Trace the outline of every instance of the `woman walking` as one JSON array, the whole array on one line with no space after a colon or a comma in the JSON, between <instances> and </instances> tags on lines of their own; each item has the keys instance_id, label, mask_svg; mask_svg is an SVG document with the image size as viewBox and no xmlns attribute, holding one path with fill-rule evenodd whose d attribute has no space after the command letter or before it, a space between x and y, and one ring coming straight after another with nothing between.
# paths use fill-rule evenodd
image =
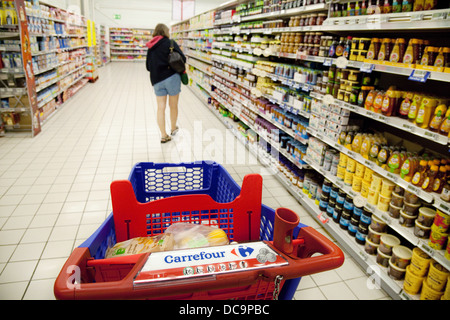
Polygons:
<instances>
[{"instance_id":1,"label":"woman walking","mask_svg":"<svg viewBox=\"0 0 450 320\"><path fill-rule=\"evenodd\" d=\"M175 135L178 129L177 125L178 111L178 101L181 90L181 78L180 74L173 70L169 65L168 59L171 45L173 50L180 53L184 62L186 62L186 58L176 42L170 39L169 28L163 24L158 24L155 28L152 40L147 43L148 51L146 61L146 67L150 74L150 79L157 98L157 121L161 134L161 143L165 143L171 140L171 136L167 134L165 126L165 114L167 99L167 95L170 111L171 135Z\"/></svg>"}]
</instances>

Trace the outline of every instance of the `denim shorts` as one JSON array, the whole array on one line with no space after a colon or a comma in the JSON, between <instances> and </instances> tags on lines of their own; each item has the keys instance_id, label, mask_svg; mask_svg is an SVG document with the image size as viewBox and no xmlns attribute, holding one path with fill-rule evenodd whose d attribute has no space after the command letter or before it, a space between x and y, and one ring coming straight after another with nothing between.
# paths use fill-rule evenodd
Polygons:
<instances>
[{"instance_id":1,"label":"denim shorts","mask_svg":"<svg viewBox=\"0 0 450 320\"><path fill-rule=\"evenodd\" d=\"M168 96L166 95L173 96L178 95L181 91L181 78L180 74L176 73L175 74L164 80L155 84L154 87L154 91L156 96Z\"/></svg>"}]
</instances>

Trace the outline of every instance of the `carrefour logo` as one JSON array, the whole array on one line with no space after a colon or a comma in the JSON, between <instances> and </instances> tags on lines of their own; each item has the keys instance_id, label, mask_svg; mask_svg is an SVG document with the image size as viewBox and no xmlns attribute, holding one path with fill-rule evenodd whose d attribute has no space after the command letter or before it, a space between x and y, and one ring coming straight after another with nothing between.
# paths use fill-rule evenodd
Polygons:
<instances>
[{"instance_id":1,"label":"carrefour logo","mask_svg":"<svg viewBox=\"0 0 450 320\"><path fill-rule=\"evenodd\" d=\"M244 258L248 257L253 253L254 249L250 247L248 247L244 245L240 245L232 250L231 253L239 257L244 257Z\"/></svg>"},{"instance_id":2,"label":"carrefour logo","mask_svg":"<svg viewBox=\"0 0 450 320\"><path fill-rule=\"evenodd\" d=\"M164 261L169 264L174 263L178 263L194 261L205 260L213 259L224 258L225 254L225 251L213 252L209 253L203 251L197 254L182 255L178 256L168 255L164 258Z\"/></svg>"}]
</instances>

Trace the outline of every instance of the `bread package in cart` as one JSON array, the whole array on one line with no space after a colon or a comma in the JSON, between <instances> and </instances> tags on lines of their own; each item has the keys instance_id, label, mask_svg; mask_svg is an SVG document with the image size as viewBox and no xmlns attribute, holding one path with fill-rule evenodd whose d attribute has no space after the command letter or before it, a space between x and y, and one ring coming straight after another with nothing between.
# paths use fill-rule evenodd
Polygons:
<instances>
[{"instance_id":1,"label":"bread package in cart","mask_svg":"<svg viewBox=\"0 0 450 320\"><path fill-rule=\"evenodd\" d=\"M150 252L157 252L164 251L173 250L174 246L174 238L172 234L167 232L161 235L150 237L139 237L128 240L118 243L112 247L108 249L106 253L105 258L110 258Z\"/></svg>"}]
</instances>

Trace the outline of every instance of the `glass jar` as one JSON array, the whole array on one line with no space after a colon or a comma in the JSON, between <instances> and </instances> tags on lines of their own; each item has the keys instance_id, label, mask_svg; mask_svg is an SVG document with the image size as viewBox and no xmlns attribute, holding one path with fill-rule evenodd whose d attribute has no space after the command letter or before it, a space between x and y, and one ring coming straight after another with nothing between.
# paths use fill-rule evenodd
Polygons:
<instances>
[{"instance_id":1,"label":"glass jar","mask_svg":"<svg viewBox=\"0 0 450 320\"><path fill-rule=\"evenodd\" d=\"M317 23L318 14L311 14L309 18L309 25L311 26L315 26Z\"/></svg>"},{"instance_id":2,"label":"glass jar","mask_svg":"<svg viewBox=\"0 0 450 320\"><path fill-rule=\"evenodd\" d=\"M322 25L323 23L326 19L326 17L327 15L323 13L319 13L321 14L318 14L317 18L316 25Z\"/></svg>"}]
</instances>

